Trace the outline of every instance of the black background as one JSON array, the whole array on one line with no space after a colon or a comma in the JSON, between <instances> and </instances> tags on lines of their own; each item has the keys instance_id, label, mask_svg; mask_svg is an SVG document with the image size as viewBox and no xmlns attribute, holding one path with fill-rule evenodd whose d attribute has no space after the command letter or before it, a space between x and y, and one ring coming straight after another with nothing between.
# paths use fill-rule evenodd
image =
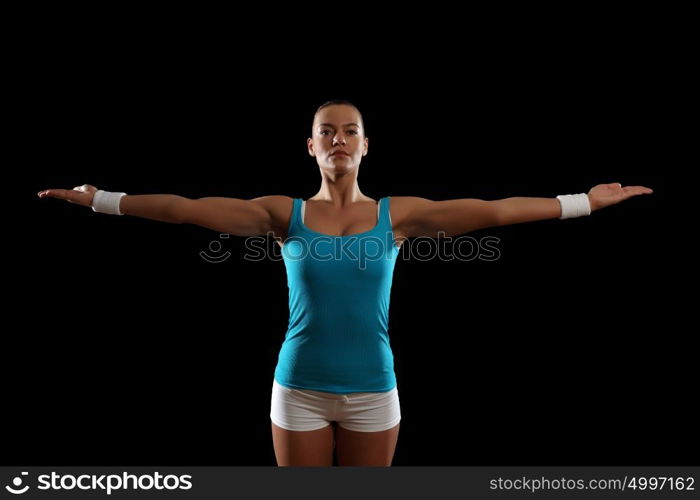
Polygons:
<instances>
[{"instance_id":1,"label":"black background","mask_svg":"<svg viewBox=\"0 0 700 500\"><path fill-rule=\"evenodd\" d=\"M301 41L298 33L242 35L233 27L138 21L136 16L126 24L92 22L34 31L21 42L32 56L18 59L18 155L12 163L22 189L14 189L6 289L7 322L3 336L6 433L2 458L7 464L275 465L268 417L272 377L288 316L284 263L244 261L244 240L196 227L99 214L58 200L36 198L38 190L90 183L106 190L140 194L173 193L188 197L227 196L247 199L273 193L308 199L321 185L317 166L304 145L315 108L329 98L351 99L363 112L371 151L360 166L360 187L367 196L421 196L429 199L543 197L586 192L599 182L649 186L656 191L578 219L542 221L479 231L470 236L497 236L501 255L498 261L397 261L389 320L403 415L394 465L675 464L686 462L696 439L692 402L690 328L680 319L689 300L677 291L687 278L671 207L679 183L671 169L678 164L678 62L652 27L629 32L631 23L585 25L571 33L568 25L510 30L496 22L480 32L453 25L429 37L426 30L404 26L401 36L378 36L377 43L322 26ZM232 256L220 264L207 263L198 255L217 239Z\"/></svg>"}]
</instances>

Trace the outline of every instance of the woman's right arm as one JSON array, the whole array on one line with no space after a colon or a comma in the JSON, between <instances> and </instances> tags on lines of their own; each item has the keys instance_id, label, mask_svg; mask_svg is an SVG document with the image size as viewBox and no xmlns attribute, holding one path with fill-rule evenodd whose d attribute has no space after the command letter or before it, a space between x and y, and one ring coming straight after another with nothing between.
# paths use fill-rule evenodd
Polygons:
<instances>
[{"instance_id":1,"label":"woman's right arm","mask_svg":"<svg viewBox=\"0 0 700 500\"><path fill-rule=\"evenodd\" d=\"M247 236L264 235L272 232L277 233L286 229L291 211L292 198L285 196L266 196L248 200L220 197L210 197L191 199L176 195L166 194L152 195L126 195L121 198L119 209L123 214L171 223L187 223L238 236ZM45 190L38 193L40 198L50 197L63 199L72 203L90 207L94 193L98 190L93 186L85 185L72 190L56 189Z\"/></svg>"},{"instance_id":2,"label":"woman's right arm","mask_svg":"<svg viewBox=\"0 0 700 500\"><path fill-rule=\"evenodd\" d=\"M197 199L191 199L180 197L173 202L170 213L175 222L193 224L238 236L249 236L264 235L273 232L279 235L287 230L293 199L287 196L273 195L247 200L234 198L216 197L208 197ZM129 196L124 196L122 200L122 207L125 200Z\"/></svg>"}]
</instances>

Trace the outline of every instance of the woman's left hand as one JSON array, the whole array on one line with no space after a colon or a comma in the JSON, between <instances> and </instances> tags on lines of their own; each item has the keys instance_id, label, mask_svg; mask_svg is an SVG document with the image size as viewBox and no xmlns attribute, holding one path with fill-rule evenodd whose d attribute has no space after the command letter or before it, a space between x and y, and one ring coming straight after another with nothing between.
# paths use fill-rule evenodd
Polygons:
<instances>
[{"instance_id":1,"label":"woman's left hand","mask_svg":"<svg viewBox=\"0 0 700 500\"><path fill-rule=\"evenodd\" d=\"M612 205L616 204L633 196L644 194L649 194L654 193L652 189L642 186L628 186L624 187L619 183L611 183L609 184L600 184L592 188L588 194L591 210L592 211Z\"/></svg>"}]
</instances>

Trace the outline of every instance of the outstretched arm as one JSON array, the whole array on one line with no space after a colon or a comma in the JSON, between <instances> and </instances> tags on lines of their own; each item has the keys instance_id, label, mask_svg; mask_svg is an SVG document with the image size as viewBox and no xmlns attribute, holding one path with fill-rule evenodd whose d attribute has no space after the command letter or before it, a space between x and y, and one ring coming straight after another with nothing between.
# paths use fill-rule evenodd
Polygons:
<instances>
[{"instance_id":1,"label":"outstretched arm","mask_svg":"<svg viewBox=\"0 0 700 500\"><path fill-rule=\"evenodd\" d=\"M392 206L396 205L398 216L393 227L407 237L418 236L458 235L485 228L556 218L562 215L561 202L556 198L514 197L491 201L475 199L463 199L436 201L413 197L392 197ZM622 187L620 183L598 185L592 188L587 195L592 211L612 205L634 196L642 194L650 194L654 191L644 186L632 186Z\"/></svg>"},{"instance_id":2,"label":"outstretched arm","mask_svg":"<svg viewBox=\"0 0 700 500\"><path fill-rule=\"evenodd\" d=\"M189 223L238 236L251 236L267 234L285 226L285 214L290 214L292 199L285 196L266 196L249 200L219 197L209 197L197 199L191 199L176 195L167 194L127 195L120 198L118 209L123 214L171 223ZM49 189L37 193L40 198L52 197L65 200L82 206L91 207L97 188L88 184L70 189Z\"/></svg>"}]
</instances>

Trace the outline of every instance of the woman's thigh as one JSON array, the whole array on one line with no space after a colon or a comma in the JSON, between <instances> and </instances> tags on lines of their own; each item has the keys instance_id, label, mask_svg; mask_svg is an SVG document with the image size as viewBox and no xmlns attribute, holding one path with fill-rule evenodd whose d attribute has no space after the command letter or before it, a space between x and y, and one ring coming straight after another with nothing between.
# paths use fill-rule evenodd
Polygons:
<instances>
[{"instance_id":1,"label":"woman's thigh","mask_svg":"<svg viewBox=\"0 0 700 500\"><path fill-rule=\"evenodd\" d=\"M273 445L278 466L333 466L333 446L334 440L333 429L330 425L314 431L292 431L284 429L272 423Z\"/></svg>"},{"instance_id":2,"label":"woman's thigh","mask_svg":"<svg viewBox=\"0 0 700 500\"><path fill-rule=\"evenodd\" d=\"M334 433L331 424L336 402L301 391L282 386L275 381L273 384L270 416L272 423L273 443L278 466L331 466L333 462Z\"/></svg>"},{"instance_id":3,"label":"woman's thigh","mask_svg":"<svg viewBox=\"0 0 700 500\"><path fill-rule=\"evenodd\" d=\"M339 466L391 466L398 438L400 423L394 427L385 431L373 432L361 432L353 431L337 426L335 439L335 450Z\"/></svg>"}]
</instances>

